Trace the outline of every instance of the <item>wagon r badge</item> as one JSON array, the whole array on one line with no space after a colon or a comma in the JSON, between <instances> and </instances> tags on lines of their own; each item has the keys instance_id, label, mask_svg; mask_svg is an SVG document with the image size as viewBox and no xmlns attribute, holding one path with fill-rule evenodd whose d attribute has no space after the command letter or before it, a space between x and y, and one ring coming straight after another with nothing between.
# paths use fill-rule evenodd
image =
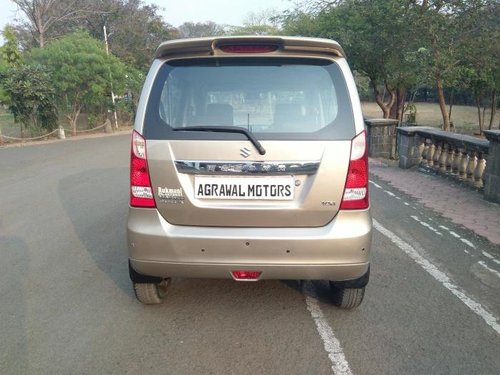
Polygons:
<instances>
[{"instance_id":1,"label":"wagon r badge","mask_svg":"<svg viewBox=\"0 0 500 375\"><path fill-rule=\"evenodd\" d=\"M183 204L185 199L181 188L175 189L158 187L158 196L163 203L169 203L176 204L178 203Z\"/></svg>"}]
</instances>

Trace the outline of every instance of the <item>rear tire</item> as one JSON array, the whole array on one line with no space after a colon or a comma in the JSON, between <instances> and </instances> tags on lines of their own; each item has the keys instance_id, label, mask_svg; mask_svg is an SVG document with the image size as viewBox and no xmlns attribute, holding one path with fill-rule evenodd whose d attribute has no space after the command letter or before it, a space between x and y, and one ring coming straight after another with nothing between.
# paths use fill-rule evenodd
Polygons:
<instances>
[{"instance_id":1,"label":"rear tire","mask_svg":"<svg viewBox=\"0 0 500 375\"><path fill-rule=\"evenodd\" d=\"M330 288L333 301L334 305L344 309L351 309L355 308L359 306L363 300L365 292L365 287L357 288L341 288L337 286L330 282Z\"/></svg>"},{"instance_id":2,"label":"rear tire","mask_svg":"<svg viewBox=\"0 0 500 375\"><path fill-rule=\"evenodd\" d=\"M137 283L133 282L133 285L136 298L142 303L147 305L160 304L163 300L165 296L168 285L169 285L170 279L165 279L159 283Z\"/></svg>"}]
</instances>

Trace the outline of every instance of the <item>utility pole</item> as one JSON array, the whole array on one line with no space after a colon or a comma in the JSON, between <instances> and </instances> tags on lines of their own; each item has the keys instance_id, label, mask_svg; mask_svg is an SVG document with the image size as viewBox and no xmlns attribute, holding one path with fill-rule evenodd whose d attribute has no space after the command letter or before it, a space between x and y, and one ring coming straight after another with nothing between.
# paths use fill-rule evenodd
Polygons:
<instances>
[{"instance_id":1,"label":"utility pole","mask_svg":"<svg viewBox=\"0 0 500 375\"><path fill-rule=\"evenodd\" d=\"M113 107L113 115L115 124L115 128L118 129L118 122L116 109L115 102L115 96L113 90L113 86L111 76L111 71L109 71L109 75L111 91L111 95ZM109 55L108 36L105 24L103 27L106 53L109 57Z\"/></svg>"}]
</instances>

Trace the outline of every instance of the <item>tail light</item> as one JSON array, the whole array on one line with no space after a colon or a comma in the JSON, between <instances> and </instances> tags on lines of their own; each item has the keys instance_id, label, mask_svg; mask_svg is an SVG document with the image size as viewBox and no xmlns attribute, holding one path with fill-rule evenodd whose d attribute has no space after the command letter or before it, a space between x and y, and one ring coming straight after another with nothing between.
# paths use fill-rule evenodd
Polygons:
<instances>
[{"instance_id":1,"label":"tail light","mask_svg":"<svg viewBox=\"0 0 500 375\"><path fill-rule=\"evenodd\" d=\"M352 139L351 148L351 152L344 193L340 208L345 210L364 209L369 208L368 189L368 157L366 136L366 132L364 131Z\"/></svg>"},{"instance_id":2,"label":"tail light","mask_svg":"<svg viewBox=\"0 0 500 375\"><path fill-rule=\"evenodd\" d=\"M149 174L146 150L146 141L140 134L133 130L132 138L130 176L130 206L135 207L148 207L146 208L156 207Z\"/></svg>"}]
</instances>

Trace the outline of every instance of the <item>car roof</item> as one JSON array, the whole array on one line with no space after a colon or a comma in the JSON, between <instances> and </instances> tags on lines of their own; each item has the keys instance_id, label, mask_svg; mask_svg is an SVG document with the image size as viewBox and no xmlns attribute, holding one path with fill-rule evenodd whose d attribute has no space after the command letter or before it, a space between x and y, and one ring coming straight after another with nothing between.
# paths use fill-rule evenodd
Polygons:
<instances>
[{"instance_id":1,"label":"car roof","mask_svg":"<svg viewBox=\"0 0 500 375\"><path fill-rule=\"evenodd\" d=\"M210 37L172 40L164 42L158 47L155 54L155 58L192 57L223 56L241 56L241 53L226 53L220 49L221 46L234 45L274 45L278 46L277 50L272 52L258 53L252 53L252 55L297 55L304 56L345 57L345 53L341 46L335 41L329 39L281 36L230 36L226 37Z\"/></svg>"}]
</instances>

